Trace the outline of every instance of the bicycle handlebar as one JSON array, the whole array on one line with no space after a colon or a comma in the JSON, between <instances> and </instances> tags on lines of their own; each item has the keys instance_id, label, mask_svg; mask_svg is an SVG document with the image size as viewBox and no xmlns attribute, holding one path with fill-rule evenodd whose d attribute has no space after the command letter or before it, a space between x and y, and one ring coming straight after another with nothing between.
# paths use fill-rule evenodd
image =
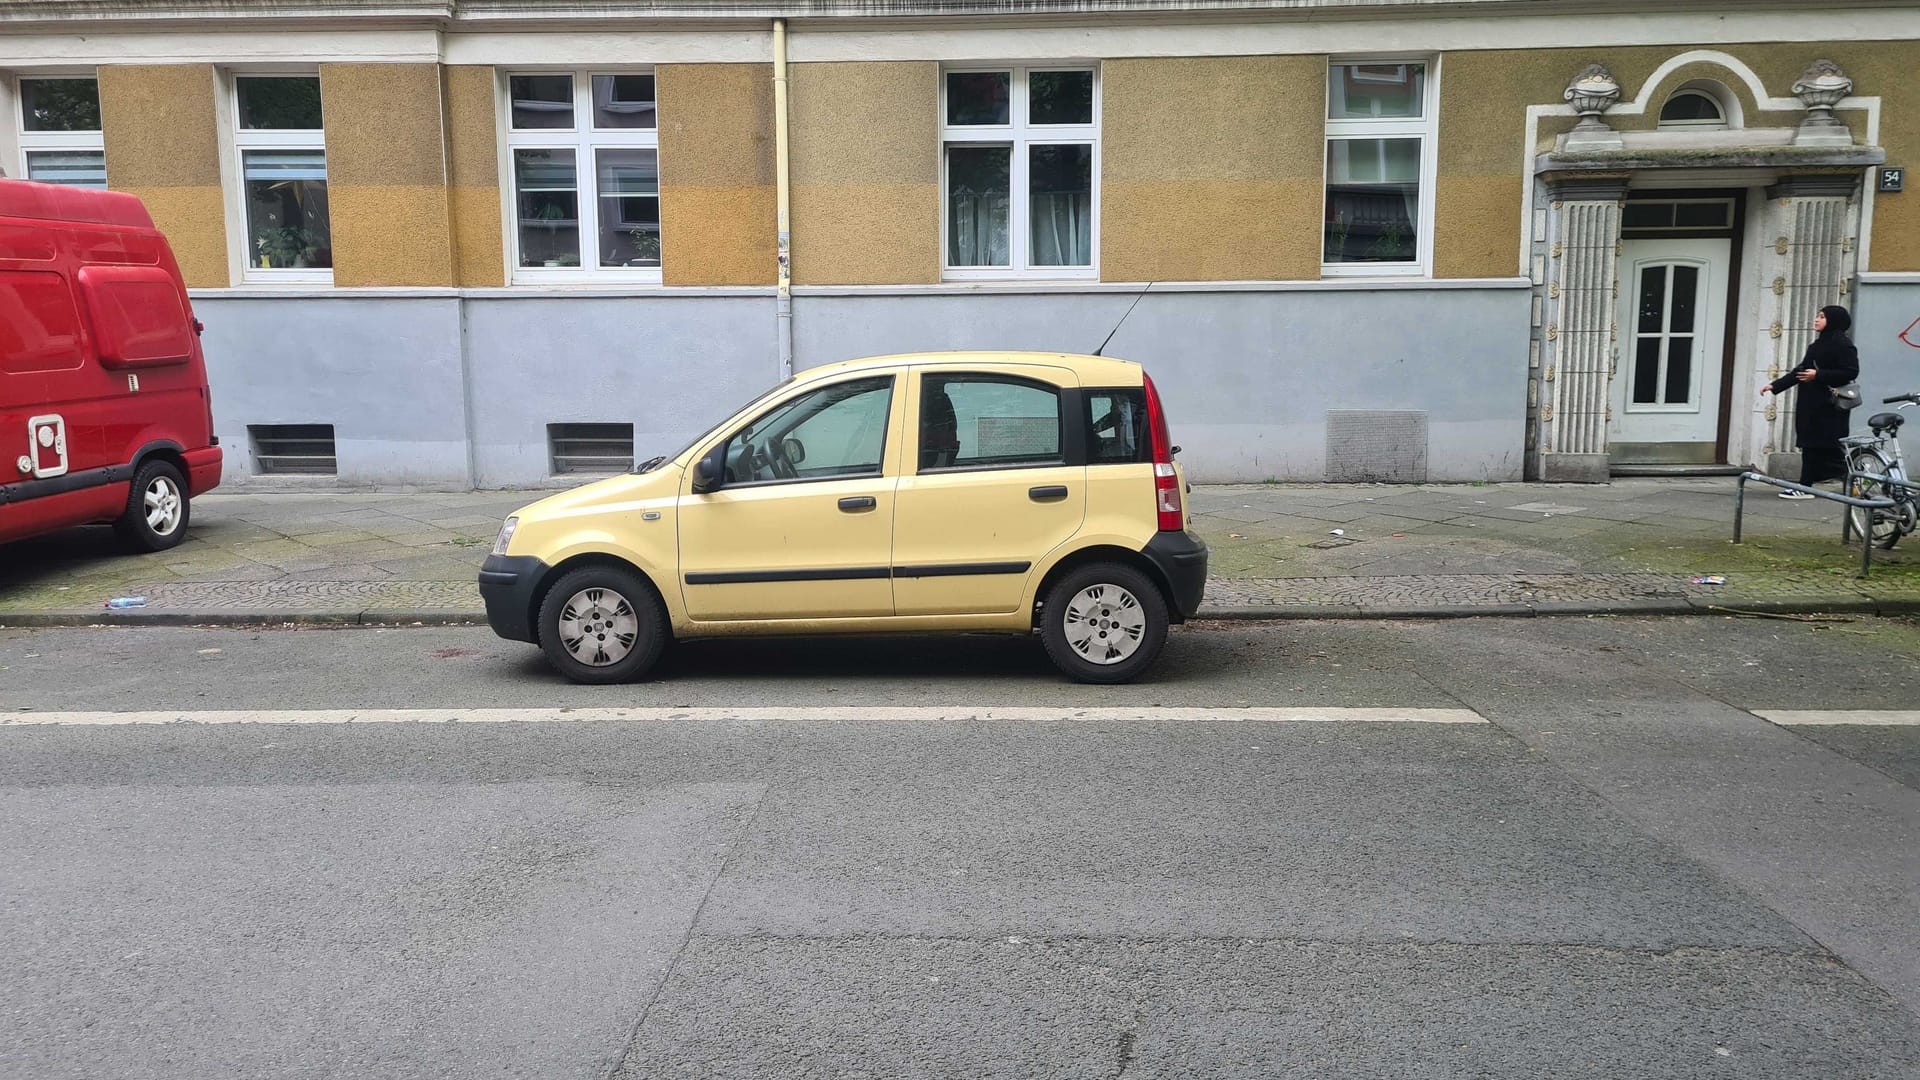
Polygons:
<instances>
[{"instance_id":1,"label":"bicycle handlebar","mask_svg":"<svg viewBox=\"0 0 1920 1080\"><path fill-rule=\"evenodd\" d=\"M1904 402L1920 404L1920 394L1912 393L1908 394L1891 396L1883 399L1883 403L1890 404Z\"/></svg>"}]
</instances>

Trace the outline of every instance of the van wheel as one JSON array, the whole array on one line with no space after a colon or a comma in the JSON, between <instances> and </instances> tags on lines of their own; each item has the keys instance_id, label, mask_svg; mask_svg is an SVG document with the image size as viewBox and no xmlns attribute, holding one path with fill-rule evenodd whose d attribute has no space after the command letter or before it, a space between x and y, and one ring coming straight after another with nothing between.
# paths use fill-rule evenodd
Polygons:
<instances>
[{"instance_id":1,"label":"van wheel","mask_svg":"<svg viewBox=\"0 0 1920 1080\"><path fill-rule=\"evenodd\" d=\"M565 574L547 593L541 605L538 625L541 648L554 668L574 683L609 684L634 680L645 674L658 660L668 637L667 621L658 597L644 579L629 569L611 566L591 566Z\"/></svg>"},{"instance_id":2,"label":"van wheel","mask_svg":"<svg viewBox=\"0 0 1920 1080\"><path fill-rule=\"evenodd\" d=\"M114 525L123 543L136 552L156 552L174 547L184 539L190 519L190 503L184 478L177 467L163 460L149 460L138 469L131 485L126 510Z\"/></svg>"},{"instance_id":3,"label":"van wheel","mask_svg":"<svg viewBox=\"0 0 1920 1080\"><path fill-rule=\"evenodd\" d=\"M1074 570L1058 581L1045 597L1040 635L1050 660L1065 674L1076 681L1100 684L1124 683L1135 679L1153 663L1164 645L1170 620L1162 592L1143 572L1119 563L1096 563Z\"/></svg>"}]
</instances>

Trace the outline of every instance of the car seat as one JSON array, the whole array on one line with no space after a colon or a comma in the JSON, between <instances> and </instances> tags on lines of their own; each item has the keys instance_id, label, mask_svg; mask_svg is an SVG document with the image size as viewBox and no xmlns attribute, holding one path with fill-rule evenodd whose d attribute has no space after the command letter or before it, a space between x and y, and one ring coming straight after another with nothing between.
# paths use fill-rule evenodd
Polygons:
<instances>
[{"instance_id":1,"label":"car seat","mask_svg":"<svg viewBox=\"0 0 1920 1080\"><path fill-rule=\"evenodd\" d=\"M958 436L958 423L956 411L942 384L931 384L923 394L920 469L924 470L951 466L957 458L960 446Z\"/></svg>"}]
</instances>

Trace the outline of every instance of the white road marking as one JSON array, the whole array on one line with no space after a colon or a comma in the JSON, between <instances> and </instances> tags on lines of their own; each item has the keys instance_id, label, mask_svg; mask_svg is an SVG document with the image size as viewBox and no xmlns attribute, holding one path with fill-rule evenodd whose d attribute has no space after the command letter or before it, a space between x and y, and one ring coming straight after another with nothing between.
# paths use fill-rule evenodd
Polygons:
<instances>
[{"instance_id":1,"label":"white road marking","mask_svg":"<svg viewBox=\"0 0 1920 1080\"><path fill-rule=\"evenodd\" d=\"M1780 726L1920 726L1920 710L1754 710L1755 715Z\"/></svg>"},{"instance_id":2,"label":"white road marking","mask_svg":"<svg viewBox=\"0 0 1920 1080\"><path fill-rule=\"evenodd\" d=\"M1121 722L1138 721L1302 723L1325 722L1485 724L1487 719L1467 709L1106 707L1100 708L859 706L855 707L640 708L269 710L86 712L21 712L0 714L0 726L102 726L188 724L258 724L305 725L393 723L445 723L751 721L901 721L924 722L1006 721L1017 722L1056 721Z\"/></svg>"}]
</instances>

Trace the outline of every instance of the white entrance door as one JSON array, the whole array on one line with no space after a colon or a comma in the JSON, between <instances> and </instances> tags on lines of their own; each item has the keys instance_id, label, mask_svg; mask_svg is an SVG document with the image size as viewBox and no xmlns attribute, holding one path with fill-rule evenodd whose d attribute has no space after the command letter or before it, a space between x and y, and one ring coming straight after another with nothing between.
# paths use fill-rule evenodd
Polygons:
<instances>
[{"instance_id":1,"label":"white entrance door","mask_svg":"<svg viewBox=\"0 0 1920 1080\"><path fill-rule=\"evenodd\" d=\"M1625 240L1619 262L1620 290L1618 361L1612 383L1611 442L1617 445L1616 460L1711 462L1718 437L1731 241L1726 239Z\"/></svg>"}]
</instances>

